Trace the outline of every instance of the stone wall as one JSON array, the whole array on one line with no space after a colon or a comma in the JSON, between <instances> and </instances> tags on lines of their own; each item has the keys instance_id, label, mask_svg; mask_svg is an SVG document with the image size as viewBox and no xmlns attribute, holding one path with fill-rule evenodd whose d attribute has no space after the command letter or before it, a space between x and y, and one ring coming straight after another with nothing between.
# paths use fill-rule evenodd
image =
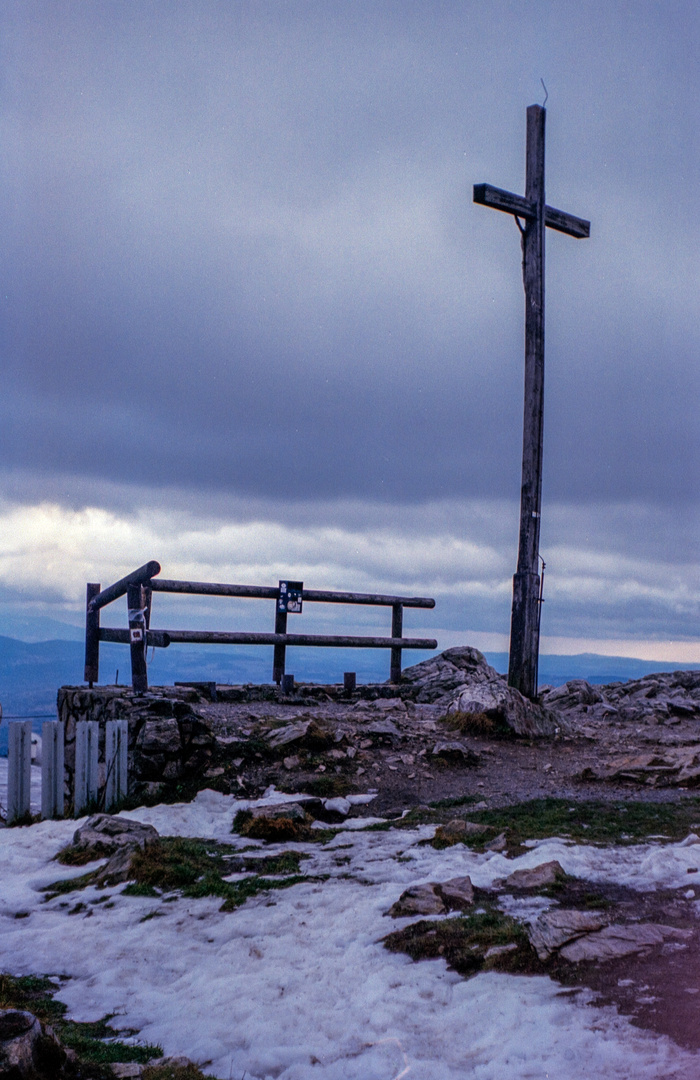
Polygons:
<instances>
[{"instance_id":1,"label":"stone wall","mask_svg":"<svg viewBox=\"0 0 700 1080\"><path fill-rule=\"evenodd\" d=\"M201 696L196 690L185 687L155 687L146 694L137 695L128 687L97 687L92 689L66 686L59 689L57 703L59 721L64 725L65 751L66 805L71 807L73 801L75 758L75 724L80 721L97 721L99 725L99 781L101 788L104 783L105 722L114 719L126 719L128 723L128 794L142 794L155 791L163 785L176 785L204 772L211 761L215 745L215 739L209 726L197 712L195 707Z\"/></svg>"}]
</instances>

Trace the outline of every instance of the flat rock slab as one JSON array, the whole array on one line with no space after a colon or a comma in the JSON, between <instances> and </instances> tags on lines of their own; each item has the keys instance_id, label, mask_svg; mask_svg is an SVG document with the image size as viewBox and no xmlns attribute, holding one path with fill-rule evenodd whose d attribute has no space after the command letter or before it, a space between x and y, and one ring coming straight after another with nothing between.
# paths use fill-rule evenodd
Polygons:
<instances>
[{"instance_id":1,"label":"flat rock slab","mask_svg":"<svg viewBox=\"0 0 700 1080\"><path fill-rule=\"evenodd\" d=\"M556 908L540 915L529 929L529 938L540 960L545 960L560 947L582 936L599 930L607 925L609 919L603 912L572 910Z\"/></svg>"},{"instance_id":2,"label":"flat rock slab","mask_svg":"<svg viewBox=\"0 0 700 1080\"><path fill-rule=\"evenodd\" d=\"M387 913L393 918L420 915L444 914L451 910L464 910L472 905L474 900L474 893L471 879L467 876L451 879L443 883L431 883L413 886L404 891Z\"/></svg>"},{"instance_id":3,"label":"flat rock slab","mask_svg":"<svg viewBox=\"0 0 700 1080\"><path fill-rule=\"evenodd\" d=\"M620 781L632 781L658 787L665 786L695 787L700 785L700 743L691 746L669 747L659 750L609 759L596 766L589 766L582 771L581 778L585 780Z\"/></svg>"},{"instance_id":4,"label":"flat rock slab","mask_svg":"<svg viewBox=\"0 0 700 1080\"><path fill-rule=\"evenodd\" d=\"M480 762L480 757L472 749L457 741L451 740L437 742L432 749L431 753L432 757L441 758L444 762L457 761L461 764L477 766Z\"/></svg>"},{"instance_id":5,"label":"flat rock slab","mask_svg":"<svg viewBox=\"0 0 700 1080\"><path fill-rule=\"evenodd\" d=\"M593 933L588 934L562 947L559 955L571 963L578 963L584 961L603 961L615 959L639 952L650 947L660 945L669 940L684 942L692 937L692 930L651 923L621 925L613 924Z\"/></svg>"},{"instance_id":6,"label":"flat rock slab","mask_svg":"<svg viewBox=\"0 0 700 1080\"><path fill-rule=\"evenodd\" d=\"M89 818L87 822L74 832L72 847L93 851L96 858L107 856L123 848L145 848L146 844L158 839L159 835L156 829L151 825L107 814L97 814Z\"/></svg>"},{"instance_id":7,"label":"flat rock slab","mask_svg":"<svg viewBox=\"0 0 700 1080\"><path fill-rule=\"evenodd\" d=\"M497 882L511 888L522 889L539 888L554 884L565 877L565 873L560 863L556 859L529 869L523 869L515 871L506 878Z\"/></svg>"},{"instance_id":8,"label":"flat rock slab","mask_svg":"<svg viewBox=\"0 0 700 1080\"><path fill-rule=\"evenodd\" d=\"M289 746L295 746L304 747L312 750L325 748L333 743L333 736L327 729L316 722L313 718L295 722L274 730L269 733L267 740L272 749L278 749Z\"/></svg>"},{"instance_id":9,"label":"flat rock slab","mask_svg":"<svg viewBox=\"0 0 700 1080\"><path fill-rule=\"evenodd\" d=\"M444 825L437 826L433 840L446 845L450 845L467 841L470 837L481 836L494 830L488 826L460 819L453 819Z\"/></svg>"}]
</instances>

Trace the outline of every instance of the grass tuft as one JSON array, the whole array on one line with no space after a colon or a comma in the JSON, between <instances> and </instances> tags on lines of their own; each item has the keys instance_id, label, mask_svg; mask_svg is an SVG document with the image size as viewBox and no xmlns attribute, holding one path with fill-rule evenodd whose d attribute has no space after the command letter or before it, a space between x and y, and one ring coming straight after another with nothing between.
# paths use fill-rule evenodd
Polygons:
<instances>
[{"instance_id":1,"label":"grass tuft","mask_svg":"<svg viewBox=\"0 0 700 1080\"><path fill-rule=\"evenodd\" d=\"M251 897L263 891L289 887L311 878L299 873L300 861L308 856L304 853L289 851L279 855L255 858L232 855L229 847L211 842L187 838L171 837L149 844L145 850L137 852L132 860L131 869L135 884L127 887L132 895L157 895L156 890L163 892L180 892L185 896L195 898L210 896L220 897L224 902L221 911L232 911ZM225 881L225 877L236 872L245 872L254 871L250 876L235 882ZM264 874L280 874L275 878L269 878Z\"/></svg>"},{"instance_id":2,"label":"grass tuft","mask_svg":"<svg viewBox=\"0 0 700 1080\"><path fill-rule=\"evenodd\" d=\"M76 1053L81 1068L79 1072L80 1077L99 1079L113 1076L112 1071L106 1067L115 1062L136 1062L144 1064L152 1058L162 1056L161 1046L145 1044L138 1045L121 1042L118 1038L119 1032L109 1025L110 1016L91 1023L73 1021L66 1018L67 1007L53 997L59 989L58 983L47 977L30 976L16 977L6 974L0 974L0 1008L25 1010L34 1014L42 1023L50 1025L63 1045Z\"/></svg>"},{"instance_id":3,"label":"grass tuft","mask_svg":"<svg viewBox=\"0 0 700 1080\"><path fill-rule=\"evenodd\" d=\"M501 733L502 728L497 725L495 721L483 712L456 711L446 714L441 721L449 728L462 734L492 737Z\"/></svg>"},{"instance_id":4,"label":"grass tuft","mask_svg":"<svg viewBox=\"0 0 700 1080\"><path fill-rule=\"evenodd\" d=\"M493 909L467 916L433 921L421 920L386 936L383 941L386 948L394 952L405 952L414 960L443 958L451 968L464 975L473 975L483 970L496 970L514 973L527 973L543 970L523 927L513 919L497 910ZM490 949L503 950L488 955Z\"/></svg>"},{"instance_id":5,"label":"grass tuft","mask_svg":"<svg viewBox=\"0 0 700 1080\"><path fill-rule=\"evenodd\" d=\"M670 842L683 839L700 818L700 801L697 797L686 799L679 803L652 803L637 801L614 801L592 800L573 802L569 799L549 797L497 809L480 811L470 815L470 820L491 826L498 831L508 830L509 848L520 846L526 839L540 839L553 836L565 836L576 842L627 845L643 842L651 835L665 835ZM476 838L472 846L479 847L480 838Z\"/></svg>"},{"instance_id":6,"label":"grass tuft","mask_svg":"<svg viewBox=\"0 0 700 1080\"><path fill-rule=\"evenodd\" d=\"M174 1065L166 1063L164 1064L146 1067L142 1072L141 1076L142 1080L206 1080L206 1077L196 1065L192 1063L185 1065Z\"/></svg>"}]
</instances>

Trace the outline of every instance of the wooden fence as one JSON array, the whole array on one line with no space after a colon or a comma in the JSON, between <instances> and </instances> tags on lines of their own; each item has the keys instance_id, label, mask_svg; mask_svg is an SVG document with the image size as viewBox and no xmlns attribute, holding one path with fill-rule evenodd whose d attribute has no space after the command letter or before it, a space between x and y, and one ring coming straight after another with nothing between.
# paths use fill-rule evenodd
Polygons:
<instances>
[{"instance_id":1,"label":"wooden fence","mask_svg":"<svg viewBox=\"0 0 700 1080\"><path fill-rule=\"evenodd\" d=\"M403 638L403 608L434 608L435 599L303 589L302 582L280 582L278 587L255 586L168 580L157 577L161 568L159 562L151 561L104 590L98 583L87 583L85 657L85 680L90 686L99 681L99 648L102 641L129 644L131 652L132 686L138 693L148 690L146 650L149 646L164 648L173 643L274 646L273 681L279 684L283 681L287 646L384 648L391 650L390 679L396 683L401 679L402 649L437 649L436 639ZM274 633L168 630L150 629L153 592L198 595L212 595L275 600ZM314 602L392 607L391 637L296 634L287 633L287 613L300 613L304 602ZM100 610L123 595L127 596L129 630L100 626Z\"/></svg>"},{"instance_id":2,"label":"wooden fence","mask_svg":"<svg viewBox=\"0 0 700 1080\"><path fill-rule=\"evenodd\" d=\"M100 785L98 757L99 725L93 721L78 721L75 726L75 764L71 812L74 818L99 809L113 813L126 796L128 784L128 724L125 719L106 721L105 730L104 779ZM31 753L32 727L30 719L9 723L8 753L7 825L31 821ZM41 818L48 819L64 817L65 809L65 791L64 724L54 721L45 721L42 726L41 761Z\"/></svg>"}]
</instances>

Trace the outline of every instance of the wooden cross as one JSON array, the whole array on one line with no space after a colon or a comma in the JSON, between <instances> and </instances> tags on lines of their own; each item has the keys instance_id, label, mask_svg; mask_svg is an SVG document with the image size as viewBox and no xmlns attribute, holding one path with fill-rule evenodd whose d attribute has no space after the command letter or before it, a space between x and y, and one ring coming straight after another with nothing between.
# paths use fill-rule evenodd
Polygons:
<instances>
[{"instance_id":1,"label":"wooden cross","mask_svg":"<svg viewBox=\"0 0 700 1080\"><path fill-rule=\"evenodd\" d=\"M545 108L533 104L527 110L526 188L524 197L484 184L474 185L473 202L513 214L521 232L525 297L525 386L520 529L517 568L513 581L513 592L508 683L533 700L537 694L540 610L539 544L541 509L544 384L544 282L545 226L579 239L590 236L590 222L545 205L544 177L545 149Z\"/></svg>"}]
</instances>

